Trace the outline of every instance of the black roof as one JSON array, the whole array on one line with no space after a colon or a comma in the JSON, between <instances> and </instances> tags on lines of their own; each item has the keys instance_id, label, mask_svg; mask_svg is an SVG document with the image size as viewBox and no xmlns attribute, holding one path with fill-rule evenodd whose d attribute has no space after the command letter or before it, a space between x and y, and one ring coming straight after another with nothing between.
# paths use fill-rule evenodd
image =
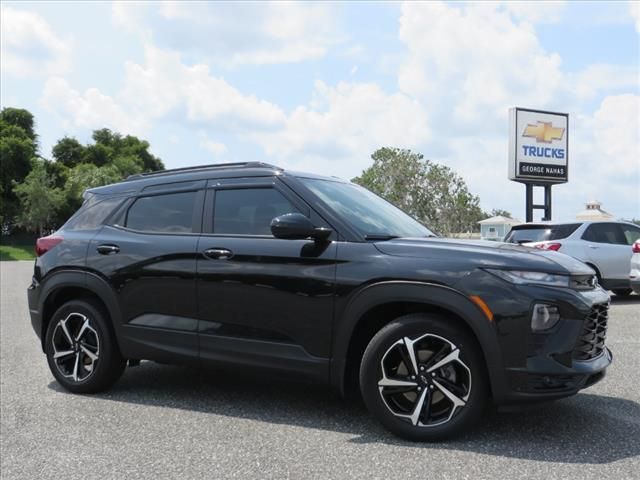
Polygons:
<instances>
[{"instance_id":1,"label":"black roof","mask_svg":"<svg viewBox=\"0 0 640 480\"><path fill-rule=\"evenodd\" d=\"M125 181L113 184L90 189L86 191L93 194L104 194L108 195L132 192L136 192L146 187L167 183L194 181L215 178L251 177L279 175L286 173L283 168L263 162L236 162L232 163L224 163L192 166L131 175ZM295 172L287 172L293 176L317 178L329 178L311 174L307 174Z\"/></svg>"}]
</instances>

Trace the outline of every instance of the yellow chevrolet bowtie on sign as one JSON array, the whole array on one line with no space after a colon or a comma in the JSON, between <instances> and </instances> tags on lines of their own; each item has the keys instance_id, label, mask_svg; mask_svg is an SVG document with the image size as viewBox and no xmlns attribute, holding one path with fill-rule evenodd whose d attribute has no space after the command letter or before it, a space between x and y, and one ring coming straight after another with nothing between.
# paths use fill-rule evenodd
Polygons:
<instances>
[{"instance_id":1,"label":"yellow chevrolet bowtie on sign","mask_svg":"<svg viewBox=\"0 0 640 480\"><path fill-rule=\"evenodd\" d=\"M538 121L536 125L528 124L523 133L523 137L528 137L535 138L537 142L544 143L550 143L554 140L561 140L565 130L564 128L554 127L551 122L544 122Z\"/></svg>"}]
</instances>

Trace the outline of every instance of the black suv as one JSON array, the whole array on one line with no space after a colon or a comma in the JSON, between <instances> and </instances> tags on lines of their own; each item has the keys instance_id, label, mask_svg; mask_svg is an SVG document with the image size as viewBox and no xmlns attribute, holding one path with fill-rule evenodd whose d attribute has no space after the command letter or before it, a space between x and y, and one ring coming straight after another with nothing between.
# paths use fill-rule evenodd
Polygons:
<instances>
[{"instance_id":1,"label":"black suv","mask_svg":"<svg viewBox=\"0 0 640 480\"><path fill-rule=\"evenodd\" d=\"M401 211L365 189L339 179L286 171L260 162L187 168L132 176L124 182L87 191L82 208L54 235L38 239L34 277L28 292L31 319L55 379L67 389L81 394L106 389L118 379L127 364L135 365L142 359L174 364L246 367L250 371L274 372L332 386L343 393L359 388L368 409L392 432L412 440L435 440L457 433L479 418L490 398L497 405L549 400L572 395L602 379L613 356L604 344L610 296L598 286L592 269L566 255L503 243L444 240Z\"/></svg>"}]
</instances>

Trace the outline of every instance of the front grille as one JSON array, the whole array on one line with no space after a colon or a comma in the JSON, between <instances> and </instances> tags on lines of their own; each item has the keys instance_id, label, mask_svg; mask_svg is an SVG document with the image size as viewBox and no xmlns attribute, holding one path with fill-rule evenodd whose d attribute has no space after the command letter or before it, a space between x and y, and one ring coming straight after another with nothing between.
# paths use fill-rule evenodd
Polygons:
<instances>
[{"instance_id":1,"label":"front grille","mask_svg":"<svg viewBox=\"0 0 640 480\"><path fill-rule=\"evenodd\" d=\"M605 340L607 327L609 303L595 305L585 319L583 325L580 335L577 340L576 345L573 351L573 358L577 360L588 360L598 357L605 350Z\"/></svg>"}]
</instances>

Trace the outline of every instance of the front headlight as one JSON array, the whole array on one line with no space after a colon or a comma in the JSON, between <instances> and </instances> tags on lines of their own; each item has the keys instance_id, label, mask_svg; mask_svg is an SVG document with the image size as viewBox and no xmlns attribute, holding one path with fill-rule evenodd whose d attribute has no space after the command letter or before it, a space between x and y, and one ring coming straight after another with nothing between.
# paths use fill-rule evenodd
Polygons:
<instances>
[{"instance_id":1,"label":"front headlight","mask_svg":"<svg viewBox=\"0 0 640 480\"><path fill-rule=\"evenodd\" d=\"M559 287L569 287L570 283L570 276L553 274L542 272L523 271L513 270L485 269L486 271L504 280L517 285L539 285Z\"/></svg>"}]
</instances>

